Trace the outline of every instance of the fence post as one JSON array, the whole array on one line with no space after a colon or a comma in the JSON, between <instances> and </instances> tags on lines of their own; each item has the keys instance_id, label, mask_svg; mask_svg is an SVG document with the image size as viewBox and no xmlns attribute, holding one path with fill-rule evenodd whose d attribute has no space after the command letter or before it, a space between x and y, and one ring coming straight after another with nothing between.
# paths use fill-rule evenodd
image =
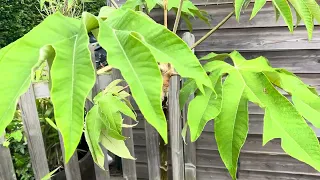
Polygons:
<instances>
[{"instance_id":1,"label":"fence post","mask_svg":"<svg viewBox=\"0 0 320 180\"><path fill-rule=\"evenodd\" d=\"M101 147L102 150L104 154L104 162L105 162L104 166L105 170L101 169L98 165L94 164L96 179L97 180L109 180L110 178L109 168L108 155L108 151L103 147ZM99 79L97 75L96 77L96 81L94 86L92 90L92 98L94 98L100 91ZM90 46L91 56L92 62L94 66L95 70L96 68L95 55L93 46ZM91 102L87 101L86 104L87 111L89 111L93 106L93 104Z\"/></svg>"},{"instance_id":2,"label":"fence post","mask_svg":"<svg viewBox=\"0 0 320 180\"><path fill-rule=\"evenodd\" d=\"M14 167L13 165L11 156L9 148L4 147L3 144L4 140L4 136L0 133L0 160L1 158L0 167L0 180L16 180L16 177Z\"/></svg>"},{"instance_id":3,"label":"fence post","mask_svg":"<svg viewBox=\"0 0 320 180\"><path fill-rule=\"evenodd\" d=\"M179 103L180 78L178 75L176 76L171 77L170 81L169 96L169 107L168 109L170 129L171 153L172 161L172 170L173 180L184 180L184 159L183 145L181 133L182 129L181 113Z\"/></svg>"},{"instance_id":4,"label":"fence post","mask_svg":"<svg viewBox=\"0 0 320 180\"><path fill-rule=\"evenodd\" d=\"M161 175L160 166L160 162L159 143L159 136L157 131L146 121L144 122L145 126L146 146L147 156L148 166L148 170L149 180L160 180Z\"/></svg>"},{"instance_id":5,"label":"fence post","mask_svg":"<svg viewBox=\"0 0 320 180\"><path fill-rule=\"evenodd\" d=\"M37 110L33 86L31 85L25 94L20 97L19 104L21 112L23 123L24 130L26 134L27 138L29 153L31 158L31 162L35 177L35 179L39 180L43 177L49 173L49 171L45 149L39 118Z\"/></svg>"},{"instance_id":6,"label":"fence post","mask_svg":"<svg viewBox=\"0 0 320 180\"><path fill-rule=\"evenodd\" d=\"M129 180L135 180L137 179L136 174L136 165L135 160L123 159L122 158L122 163L123 175L124 179ZM123 135L128 138L125 142L126 145L129 150L129 151L134 158L134 150L133 135L132 128L123 128ZM121 74L119 70L113 69L112 72L112 78L113 80L118 79L123 79ZM123 123L127 124L131 124L132 122L131 118L125 116L123 122ZM123 83L122 85L124 85Z\"/></svg>"},{"instance_id":7,"label":"fence post","mask_svg":"<svg viewBox=\"0 0 320 180\"><path fill-rule=\"evenodd\" d=\"M184 155L185 165L185 180L196 180L196 143L192 143L190 139L190 134L191 133L187 132L186 139L186 144L184 145L184 149L185 157ZM188 32L187 32L183 34L182 39L190 46L192 46L195 42L195 36L192 34ZM192 95L187 102L184 107L183 112L183 123L185 124L187 120L187 114L189 102L194 98L194 95Z\"/></svg>"}]
</instances>

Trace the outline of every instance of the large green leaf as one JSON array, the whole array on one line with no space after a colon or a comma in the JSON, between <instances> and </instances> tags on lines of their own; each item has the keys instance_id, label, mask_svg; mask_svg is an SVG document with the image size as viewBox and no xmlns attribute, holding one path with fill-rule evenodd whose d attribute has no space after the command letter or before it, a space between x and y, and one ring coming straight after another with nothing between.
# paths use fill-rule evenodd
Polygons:
<instances>
[{"instance_id":1,"label":"large green leaf","mask_svg":"<svg viewBox=\"0 0 320 180\"><path fill-rule=\"evenodd\" d=\"M6 47L0 50L0 91L0 132L4 132L6 126L9 124L13 117L15 111L18 98L26 91L30 84L32 68L37 65L39 57L39 52L42 47L46 45L53 45L57 42L74 37L78 33L80 22L77 20L65 17L58 13L50 16L23 37ZM60 28L65 27L67 28Z\"/></svg>"},{"instance_id":2,"label":"large green leaf","mask_svg":"<svg viewBox=\"0 0 320 180\"><path fill-rule=\"evenodd\" d=\"M247 118L248 114L247 107L247 100L255 103L266 110L263 140L264 144L275 138L281 138L281 144L283 149L291 156L310 165L319 171L320 165L320 146L315 134L299 113L304 114L309 118L311 122L318 125L319 121L315 117L319 117L318 108L319 101L317 93L313 89L302 83L302 81L292 74L284 70L271 68L266 58L261 57L251 60L247 60L237 52L235 51L228 55L232 59L234 66L232 66L223 61L211 61L204 65L205 71L220 71L220 74L228 74L223 84L221 112L215 120L215 136L217 140L218 149L222 159L234 180L236 177L237 165L240 149L245 141L248 130ZM293 100L295 107L279 92L275 88L272 83L282 88L292 94ZM213 54L213 58L218 55Z\"/></svg>"},{"instance_id":3,"label":"large green leaf","mask_svg":"<svg viewBox=\"0 0 320 180\"><path fill-rule=\"evenodd\" d=\"M244 7L245 1L246 0L235 0L234 5L236 18L239 22L240 15L240 11L241 12L243 5Z\"/></svg>"},{"instance_id":4,"label":"large green leaf","mask_svg":"<svg viewBox=\"0 0 320 180\"><path fill-rule=\"evenodd\" d=\"M203 91L203 85L213 89L212 85L209 79L198 60L186 43L175 34L162 25L156 23L151 19L143 14L131 10L123 11L119 10L114 16L109 18L106 22L110 26L117 30L133 31L137 33L136 36L138 38L148 47L155 58L158 62L167 63L171 63L175 68L178 73L183 77L195 79L196 82L200 90Z\"/></svg>"},{"instance_id":5,"label":"large green leaf","mask_svg":"<svg viewBox=\"0 0 320 180\"><path fill-rule=\"evenodd\" d=\"M265 75L263 73L241 72L244 78L250 88L259 98L266 108L267 114L267 118L265 118L265 121L272 121L264 123L268 126L264 128L264 132L268 137L264 138L265 142L264 144L268 143L266 141L275 138L281 138L281 146L284 150L287 153L293 157L310 165L319 171L320 171L320 148L318 140L315 134L298 112L290 102L274 88Z\"/></svg>"},{"instance_id":6,"label":"large green leaf","mask_svg":"<svg viewBox=\"0 0 320 180\"><path fill-rule=\"evenodd\" d=\"M56 55L51 68L51 80L52 84L51 93L51 98L54 106L55 118L58 128L62 135L65 149L65 159L68 161L76 149L82 136L84 120L84 108L86 97L87 97L95 82L95 72L92 64L90 51L89 48L89 39L87 30L85 25L83 22L77 31L79 32L72 37L61 41L53 45Z\"/></svg>"},{"instance_id":7,"label":"large green leaf","mask_svg":"<svg viewBox=\"0 0 320 180\"><path fill-rule=\"evenodd\" d=\"M235 73L230 73L226 79L223 85L223 90L222 94L223 96L221 112L218 117L214 121L215 137L221 157L224 163L229 171L232 178L236 180L237 164L240 150L244 143L248 132L248 109L247 100L242 97L245 90L245 85L242 79L242 77Z\"/></svg>"},{"instance_id":8,"label":"large green leaf","mask_svg":"<svg viewBox=\"0 0 320 180\"><path fill-rule=\"evenodd\" d=\"M188 121L187 121L190 129L191 141L195 141L201 134L207 122L217 117L220 112L222 96L221 78L218 73L220 73L218 71L215 73L210 75L211 80L212 78L212 83L215 84L215 90L217 94L214 93L211 89L207 88L205 88L205 93L204 95L202 94L195 97L190 103L188 109L188 118L187 116Z\"/></svg>"},{"instance_id":9,"label":"large green leaf","mask_svg":"<svg viewBox=\"0 0 320 180\"><path fill-rule=\"evenodd\" d=\"M320 128L320 100L319 96L310 90L308 85L304 84L298 77L291 73L283 69L278 69L277 72L271 73L266 73L266 74L268 78L272 83L288 92L292 95L292 100L296 108L299 112L302 115L308 120L315 126L319 128Z\"/></svg>"},{"instance_id":10,"label":"large green leaf","mask_svg":"<svg viewBox=\"0 0 320 180\"><path fill-rule=\"evenodd\" d=\"M104 155L99 143L101 133L102 125L102 120L100 116L99 107L100 106L95 105L88 113L85 120L85 137L90 151L94 161L100 168L104 169Z\"/></svg>"}]
</instances>

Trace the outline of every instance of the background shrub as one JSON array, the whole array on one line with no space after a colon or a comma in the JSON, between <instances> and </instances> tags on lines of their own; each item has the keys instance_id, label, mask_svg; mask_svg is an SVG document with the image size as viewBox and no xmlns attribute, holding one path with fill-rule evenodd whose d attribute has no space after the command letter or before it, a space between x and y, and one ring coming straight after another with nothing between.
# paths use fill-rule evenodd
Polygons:
<instances>
[{"instance_id":1,"label":"background shrub","mask_svg":"<svg viewBox=\"0 0 320 180\"><path fill-rule=\"evenodd\" d=\"M39 8L39 4L37 0L0 0L0 48L4 47L14 41L21 37L42 21L42 17L37 8ZM96 14L99 12L100 7L105 5L106 0L96 0L95 2L85 3L85 11L87 11Z\"/></svg>"}]
</instances>

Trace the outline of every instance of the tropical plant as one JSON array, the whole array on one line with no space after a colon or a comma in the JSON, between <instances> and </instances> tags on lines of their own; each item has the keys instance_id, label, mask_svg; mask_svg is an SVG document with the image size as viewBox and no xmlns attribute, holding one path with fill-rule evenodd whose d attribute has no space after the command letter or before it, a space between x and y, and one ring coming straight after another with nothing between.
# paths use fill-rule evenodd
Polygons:
<instances>
[{"instance_id":1,"label":"tropical plant","mask_svg":"<svg viewBox=\"0 0 320 180\"><path fill-rule=\"evenodd\" d=\"M48 17L40 24L22 38L5 47L0 50L0 94L0 132L2 132L12 119L18 97L29 87L32 75L42 62L47 61L50 69L50 88L56 123L64 141L65 153L65 160L68 161L76 149L84 128L86 139L95 162L102 168L104 156L100 148L99 143L112 152L124 158L132 158L124 144L121 129L129 126L122 123L122 114L135 119L135 115L127 99L129 95L124 89L129 88L131 94L145 118L159 133L167 144L167 122L162 107L162 101L167 94L169 80L172 75L178 74L187 80L180 93L180 103L182 107L191 93L196 93L195 98L190 102L188 114L188 124L193 142L199 137L206 123L214 118L215 136L221 156L232 178L236 179L237 162L241 148L245 141L248 131L248 101L255 103L265 110L264 130L263 139L264 144L275 138L281 138L283 150L293 157L310 165L320 172L320 147L316 135L308 125L305 118L319 128L320 100L315 90L302 82L298 77L283 69L272 68L264 56L251 60L246 60L236 51L229 54L219 54L211 53L201 59L209 62L202 66L187 44L175 34L181 14L189 11L200 18L198 10L190 11L189 1L168 0L175 5L170 6L166 0L161 3L165 14L170 7L177 8L177 16L173 31L162 25L155 22L136 7L146 3L147 14L159 1L134 1L132 6L127 4L121 8L103 7L98 16L84 12L80 19L65 17L58 12ZM129 87L118 86L119 80L115 81L93 99L93 107L84 120L84 104L96 80L96 74L90 57L88 32L94 34L98 42L107 52L108 66L119 70ZM310 27L314 25L308 21L308 12L312 19L320 19L319 5L313 0L303 0L304 4L297 1L289 0L306 24L310 39L312 34ZM272 0L277 12L283 16L291 31L292 21L290 21L291 13L288 9L287 0ZM230 12L226 18L195 44L192 48L199 44L232 16L234 12ZM235 13L238 20L240 10L250 1L244 0L235 0ZM275 88L281 88L292 96L292 103ZM266 1L255 2L253 17ZM223 61L227 58L232 59L233 66ZM167 20L165 15L165 26Z\"/></svg>"}]
</instances>

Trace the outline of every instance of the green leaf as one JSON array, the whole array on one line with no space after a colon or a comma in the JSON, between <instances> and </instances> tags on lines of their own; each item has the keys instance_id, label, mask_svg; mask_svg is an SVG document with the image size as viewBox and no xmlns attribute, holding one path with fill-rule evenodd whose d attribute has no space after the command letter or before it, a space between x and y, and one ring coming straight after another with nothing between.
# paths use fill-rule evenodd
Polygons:
<instances>
[{"instance_id":1,"label":"green leaf","mask_svg":"<svg viewBox=\"0 0 320 180\"><path fill-rule=\"evenodd\" d=\"M104 6L100 9L100 11L98 17L102 19L106 19L113 13L115 9L114 7ZM127 2L129 2L128 0Z\"/></svg>"},{"instance_id":2,"label":"green leaf","mask_svg":"<svg viewBox=\"0 0 320 180\"><path fill-rule=\"evenodd\" d=\"M210 53L205 56L204 56L199 59L201 61L210 61L219 60L223 61L229 57L229 54L225 53L219 54L213 53L215 52L212 52Z\"/></svg>"},{"instance_id":3,"label":"green leaf","mask_svg":"<svg viewBox=\"0 0 320 180\"><path fill-rule=\"evenodd\" d=\"M235 13L237 21L239 21L240 15L241 10L244 5L246 0L236 0L234 1Z\"/></svg>"},{"instance_id":4,"label":"green leaf","mask_svg":"<svg viewBox=\"0 0 320 180\"><path fill-rule=\"evenodd\" d=\"M17 130L11 133L10 134L10 138L12 138L16 141L20 142L22 140L23 136L22 131L21 130Z\"/></svg>"},{"instance_id":5,"label":"green leaf","mask_svg":"<svg viewBox=\"0 0 320 180\"><path fill-rule=\"evenodd\" d=\"M108 25L112 26L114 29L121 30L132 31L136 32L136 37L147 46L150 50L152 54L158 62L166 63L170 63L174 66L176 70L182 77L195 79L198 86L201 91L203 91L203 85L213 89L212 85L208 77L202 67L197 58L185 42L172 32L165 27L161 25L156 23L151 19L149 17L131 10L125 11L118 11L118 15L114 15L114 18L111 18L106 21ZM129 21L131 23L125 23Z\"/></svg>"},{"instance_id":6,"label":"green leaf","mask_svg":"<svg viewBox=\"0 0 320 180\"><path fill-rule=\"evenodd\" d=\"M254 18L256 15L266 3L266 0L256 0L254 5L250 19L250 20Z\"/></svg>"},{"instance_id":7,"label":"green leaf","mask_svg":"<svg viewBox=\"0 0 320 180\"><path fill-rule=\"evenodd\" d=\"M280 13L276 6L273 4L272 3L274 10L276 19L276 23L278 21L280 17Z\"/></svg>"},{"instance_id":8,"label":"green leaf","mask_svg":"<svg viewBox=\"0 0 320 180\"><path fill-rule=\"evenodd\" d=\"M310 40L312 39L313 29L314 29L313 16L312 14L306 5L304 1L305 0L289 0L289 1L292 5L296 11L297 15L298 13L297 20L297 26L300 18L303 20L308 32L309 41Z\"/></svg>"},{"instance_id":9,"label":"green leaf","mask_svg":"<svg viewBox=\"0 0 320 180\"><path fill-rule=\"evenodd\" d=\"M242 96L246 88L241 76L239 76L235 73L231 73L226 79L223 85L222 90L222 105L221 112L218 117L214 121L214 126L215 136L218 147L219 152L224 163L233 179L236 179L237 165L240 150L244 143L247 136L248 130L248 104L247 100Z\"/></svg>"},{"instance_id":10,"label":"green leaf","mask_svg":"<svg viewBox=\"0 0 320 180\"><path fill-rule=\"evenodd\" d=\"M88 47L89 45L89 39L87 30L83 21L77 31L77 34L70 38L61 41L53 45L56 55L51 68L52 85L51 92L51 97L54 108L55 120L62 135L65 149L65 157L66 163L70 159L77 147L82 136L84 120L84 109L85 101L95 82L95 72L92 64L90 51Z\"/></svg>"},{"instance_id":11,"label":"green leaf","mask_svg":"<svg viewBox=\"0 0 320 180\"><path fill-rule=\"evenodd\" d=\"M284 19L288 27L290 32L293 32L293 26L292 13L289 5L287 1L288 0L274 0L272 1L275 7L277 8Z\"/></svg>"},{"instance_id":12,"label":"green leaf","mask_svg":"<svg viewBox=\"0 0 320 180\"><path fill-rule=\"evenodd\" d=\"M118 140L113 138L109 136L105 133L102 133L100 137L101 141L101 144L108 150L114 154L118 156L123 158L130 159L134 160L134 159L127 148L124 141L122 140Z\"/></svg>"},{"instance_id":13,"label":"green leaf","mask_svg":"<svg viewBox=\"0 0 320 180\"><path fill-rule=\"evenodd\" d=\"M58 167L52 171L50 172L42 178L40 179L43 180L50 180L53 175L62 167L60 166Z\"/></svg>"},{"instance_id":14,"label":"green leaf","mask_svg":"<svg viewBox=\"0 0 320 180\"><path fill-rule=\"evenodd\" d=\"M190 129L191 141L196 141L197 139L201 134L207 122L217 117L220 112L222 97L222 85L221 79L219 74L219 70L217 72L210 75L211 80L212 78L212 83L215 84L215 90L218 95L218 96L210 89L209 88L205 88L205 95L199 95L194 98L190 103L188 109L188 121L187 121Z\"/></svg>"},{"instance_id":15,"label":"green leaf","mask_svg":"<svg viewBox=\"0 0 320 180\"><path fill-rule=\"evenodd\" d=\"M96 105L91 108L86 117L85 124L85 135L86 141L87 143L93 159L96 164L99 165L100 168L104 169L104 155L101 148L100 147L99 143L102 126L102 119L101 119L99 106Z\"/></svg>"},{"instance_id":16,"label":"green leaf","mask_svg":"<svg viewBox=\"0 0 320 180\"><path fill-rule=\"evenodd\" d=\"M18 99L28 88L30 84L32 68L38 65L39 51L44 45L53 44L60 41L71 38L77 34L79 27L79 22L78 20L65 17L58 13L57 13L48 17L31 31L20 39L0 50L0 76L5 78L0 78L0 100L0 132L4 132L5 127L9 124L13 117ZM60 28L62 27L69 27L67 28Z\"/></svg>"},{"instance_id":17,"label":"green leaf","mask_svg":"<svg viewBox=\"0 0 320 180\"><path fill-rule=\"evenodd\" d=\"M312 0L302 0L308 8L312 15L316 20L319 24L320 22L320 8L317 2L318 1Z\"/></svg>"},{"instance_id":18,"label":"green leaf","mask_svg":"<svg viewBox=\"0 0 320 180\"><path fill-rule=\"evenodd\" d=\"M265 105L267 113L267 118L266 116L265 121L264 134L268 135L264 139L264 145L268 139L269 140L275 138L281 138L281 146L286 153L295 158L310 165L319 171L320 169L320 148L318 140L315 134L298 112L290 102L282 95L275 89L263 73L241 72L244 78L250 88L257 96L261 102Z\"/></svg>"},{"instance_id":19,"label":"green leaf","mask_svg":"<svg viewBox=\"0 0 320 180\"><path fill-rule=\"evenodd\" d=\"M182 109L187 101L191 94L195 92L197 88L196 83L193 79L187 79L184 83L182 88L180 89L179 98L180 109Z\"/></svg>"},{"instance_id":20,"label":"green leaf","mask_svg":"<svg viewBox=\"0 0 320 180\"><path fill-rule=\"evenodd\" d=\"M162 0L145 0L145 1L147 5L148 10L150 11Z\"/></svg>"},{"instance_id":21,"label":"green leaf","mask_svg":"<svg viewBox=\"0 0 320 180\"><path fill-rule=\"evenodd\" d=\"M58 128L54 122L49 118L45 118L46 122L52 127L57 130L58 130Z\"/></svg>"},{"instance_id":22,"label":"green leaf","mask_svg":"<svg viewBox=\"0 0 320 180\"><path fill-rule=\"evenodd\" d=\"M107 130L108 135L109 135L119 140L124 140L125 138L126 137L122 136L122 124L123 120L119 111L113 104L116 100L115 100L117 97L110 95L106 95L101 98L100 98L98 103L101 113L100 111L101 118L102 116L102 121L104 124Z\"/></svg>"},{"instance_id":23,"label":"green leaf","mask_svg":"<svg viewBox=\"0 0 320 180\"><path fill-rule=\"evenodd\" d=\"M295 106L299 113L312 123L316 127L320 128L320 100L319 96L310 90L308 85L304 84L298 77L291 73L283 69L278 69L276 73L265 73L268 78L272 83L288 92L292 95L292 100Z\"/></svg>"}]
</instances>

